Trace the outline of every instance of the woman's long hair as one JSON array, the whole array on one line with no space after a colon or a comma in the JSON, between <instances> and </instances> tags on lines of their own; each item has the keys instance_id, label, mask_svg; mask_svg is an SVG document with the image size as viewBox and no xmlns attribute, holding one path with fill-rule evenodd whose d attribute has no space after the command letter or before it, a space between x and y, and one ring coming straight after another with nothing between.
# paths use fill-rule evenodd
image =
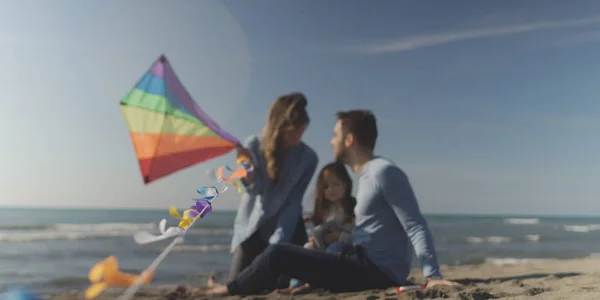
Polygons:
<instances>
[{"instance_id":1,"label":"woman's long hair","mask_svg":"<svg viewBox=\"0 0 600 300\"><path fill-rule=\"evenodd\" d=\"M286 145L284 143L284 133L297 129L309 123L309 118L306 111L307 101L305 96L301 93L292 93L278 97L270 108L268 114L268 120L262 132L261 143L261 149L266 161L266 168L268 177L275 182L278 179L281 169L283 161L283 157Z\"/></svg>"},{"instance_id":2,"label":"woman's long hair","mask_svg":"<svg viewBox=\"0 0 600 300\"><path fill-rule=\"evenodd\" d=\"M328 213L332 203L325 198L325 190L327 187L327 179L333 175L335 176L344 183L346 188L344 192L344 196L341 200L341 205L344 211L344 223L354 221L355 216L354 213L354 208L356 204L356 199L351 195L352 189L352 181L348 172L343 164L334 162L329 164L322 168L318 176L314 210L313 217L313 223L316 227L325 221L326 215Z\"/></svg>"}]
</instances>

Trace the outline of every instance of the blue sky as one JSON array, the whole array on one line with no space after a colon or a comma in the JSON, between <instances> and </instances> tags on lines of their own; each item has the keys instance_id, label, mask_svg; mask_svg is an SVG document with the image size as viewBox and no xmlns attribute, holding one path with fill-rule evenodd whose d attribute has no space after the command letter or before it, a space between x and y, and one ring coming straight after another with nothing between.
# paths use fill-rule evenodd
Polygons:
<instances>
[{"instance_id":1,"label":"blue sky","mask_svg":"<svg viewBox=\"0 0 600 300\"><path fill-rule=\"evenodd\" d=\"M600 211L600 187L595 183L600 176L600 138L600 93L597 82L600 78L600 12L600 2L594 1L379 1L337 0L315 1L97 1L3 1L0 5L0 56L3 108L0 112L2 205L160 208L189 205L196 188L208 183L204 170L234 161L231 154L180 172L144 187L118 102L162 52L168 56L179 77L201 107L223 127L240 139L259 131L266 118L266 109L279 94L300 90L307 95L312 122L304 140L318 152L322 165L331 160L330 140L336 110L369 107L378 115L380 131L377 153L395 160L408 174L425 213L593 214ZM238 195L232 192L220 199L217 208L230 209L237 207Z\"/></svg>"}]
</instances>

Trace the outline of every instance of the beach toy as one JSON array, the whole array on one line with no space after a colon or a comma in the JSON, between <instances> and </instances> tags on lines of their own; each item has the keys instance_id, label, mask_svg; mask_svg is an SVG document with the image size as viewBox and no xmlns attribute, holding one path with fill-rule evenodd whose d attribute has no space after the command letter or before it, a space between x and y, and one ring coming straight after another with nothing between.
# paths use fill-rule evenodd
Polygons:
<instances>
[{"instance_id":1,"label":"beach toy","mask_svg":"<svg viewBox=\"0 0 600 300\"><path fill-rule=\"evenodd\" d=\"M98 263L91 268L88 276L90 281L92 284L85 292L85 299L93 299L95 298L106 289L110 287L128 287L134 284L139 278L143 276L142 284L148 284L154 275L154 271L145 271L138 275L124 273L119 270L117 258L114 256L109 256L108 258Z\"/></svg>"},{"instance_id":2,"label":"beach toy","mask_svg":"<svg viewBox=\"0 0 600 300\"><path fill-rule=\"evenodd\" d=\"M154 235L147 231L143 231L137 232L134 236L134 240L139 244L146 244L155 242L177 236L182 236L183 232L198 215L202 218L212 211L211 201L219 197L220 194L226 191L229 188L225 185L221 190L214 186L206 186L199 189L196 191L202 196L201 198L193 199L197 203L183 213L183 216L179 214L176 208L172 206L169 210L171 216L181 221L177 227L172 227L166 228L166 219L161 220L158 225L160 235Z\"/></svg>"},{"instance_id":3,"label":"beach toy","mask_svg":"<svg viewBox=\"0 0 600 300\"><path fill-rule=\"evenodd\" d=\"M226 184L220 192L215 186L203 187L197 190L198 193L203 196L201 198L193 199L196 203L188 209L184 210L182 214L179 213L176 207L172 206L169 209L169 213L172 217L176 219L181 220L178 226L182 229L186 229L192 222L194 220L198 218L204 218L208 214L212 212L212 205L211 201L219 197L220 194L228 189Z\"/></svg>"},{"instance_id":4,"label":"beach toy","mask_svg":"<svg viewBox=\"0 0 600 300\"><path fill-rule=\"evenodd\" d=\"M24 289L18 288L12 288L7 291L1 294L0 295L0 300L41 300L35 294Z\"/></svg>"},{"instance_id":5,"label":"beach toy","mask_svg":"<svg viewBox=\"0 0 600 300\"><path fill-rule=\"evenodd\" d=\"M201 201L196 201L195 205L190 207L189 212L189 216L190 218L194 218L200 215L200 219L201 218L205 217L208 213L212 212L212 206L211 201L205 200L199 200Z\"/></svg>"},{"instance_id":6,"label":"beach toy","mask_svg":"<svg viewBox=\"0 0 600 300\"><path fill-rule=\"evenodd\" d=\"M191 225L193 221L195 221L198 217L194 206L194 209L190 209L184 210L182 214L179 214L179 213L176 207L172 206L169 209L169 214L174 218L180 220L178 227L185 230L186 229ZM194 217L193 217L189 214L192 210L196 216Z\"/></svg>"},{"instance_id":7,"label":"beach toy","mask_svg":"<svg viewBox=\"0 0 600 300\"><path fill-rule=\"evenodd\" d=\"M201 109L184 87L165 56L161 55L128 93L120 100L120 107L127 124L130 137L138 162L144 185L191 166L226 154L240 145L239 140L223 130ZM194 199L196 203L180 215L175 206L169 209L171 216L181 220L177 228L166 230L166 220L159 223L160 236L156 236L146 232L138 232L134 237L137 243L145 244L171 237L175 237L166 247L139 276L121 273L114 256L94 266L90 272L90 280L93 284L86 292L86 298L90 299L96 296L109 286L117 284L123 284L129 287L116 300L130 300L141 286L149 282L158 266L178 243L182 242L187 230L193 226L196 221L212 211L211 201L217 197L219 191L208 188L197 190L204 198ZM246 158L237 161L244 170L234 171L234 177L251 174L252 169Z\"/></svg>"},{"instance_id":8,"label":"beach toy","mask_svg":"<svg viewBox=\"0 0 600 300\"><path fill-rule=\"evenodd\" d=\"M238 168L232 169L227 165L220 167L216 169L216 177L217 181L224 183L228 183L237 188L239 193L243 192L242 186L240 182L241 179L252 175L253 170L253 166L249 162L248 158L245 156L240 156L236 161Z\"/></svg>"},{"instance_id":9,"label":"beach toy","mask_svg":"<svg viewBox=\"0 0 600 300\"><path fill-rule=\"evenodd\" d=\"M199 189L196 192L203 196L200 198L192 199L195 201L200 201L204 200L211 201L219 197L220 194L224 192L229 188L225 184L220 192L217 187L213 186L207 187L206 186Z\"/></svg>"},{"instance_id":10,"label":"beach toy","mask_svg":"<svg viewBox=\"0 0 600 300\"><path fill-rule=\"evenodd\" d=\"M161 234L159 235L154 235L147 231L141 231L135 234L134 237L135 242L139 244L146 244L155 242L177 236L181 235L183 233L183 229L176 227L170 227L166 230L166 225L167 219L162 219L159 223L158 227Z\"/></svg>"},{"instance_id":11,"label":"beach toy","mask_svg":"<svg viewBox=\"0 0 600 300\"><path fill-rule=\"evenodd\" d=\"M241 142L219 127L197 104L180 81L167 58L162 54L128 93L120 100L120 107L127 125L130 137L138 162L144 185L191 166L223 155L235 149Z\"/></svg>"},{"instance_id":12,"label":"beach toy","mask_svg":"<svg viewBox=\"0 0 600 300\"><path fill-rule=\"evenodd\" d=\"M170 213L172 216L181 220L178 228L171 230L174 232L179 230L176 229L183 229L176 234L172 234L171 236L177 236L155 259L141 275L131 284L117 300L127 300L132 299L135 293L143 284L147 284L154 272L154 271L178 243L182 243L187 230L194 225L195 221L209 213L212 209L210 201L206 200L196 201L196 205L189 209L184 211L183 216L180 215L175 207L170 207ZM151 241L159 237L150 237L149 233L144 237L142 237L142 241ZM162 227L161 232L166 226L166 220L163 219L159 225ZM165 234L171 228L164 230ZM215 199L218 195L213 197L210 199ZM198 189L200 190L205 191L204 189Z\"/></svg>"},{"instance_id":13,"label":"beach toy","mask_svg":"<svg viewBox=\"0 0 600 300\"><path fill-rule=\"evenodd\" d=\"M144 284L148 281L148 278L154 274L153 270L155 270L158 266L166 257L173 249L177 244L183 242L183 238L189 228L190 228L194 225L195 221L199 219L199 216L195 218L189 218L189 210L184 212L184 217L182 217L182 222L180 222L180 226L182 225L181 223L184 222L184 227L183 231L163 250L147 268L147 272L143 272L135 281L134 283L127 288L121 296L116 299L119 300L127 300L132 299L136 291ZM176 208L171 207L170 212L173 215L179 216ZM204 206L204 208L197 214L202 216L209 206ZM184 221L183 218L187 219Z\"/></svg>"}]
</instances>

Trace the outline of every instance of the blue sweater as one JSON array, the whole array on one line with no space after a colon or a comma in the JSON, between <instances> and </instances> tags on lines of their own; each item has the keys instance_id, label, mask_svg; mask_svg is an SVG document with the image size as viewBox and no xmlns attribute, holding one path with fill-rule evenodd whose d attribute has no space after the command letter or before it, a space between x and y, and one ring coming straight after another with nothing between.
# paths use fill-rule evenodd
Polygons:
<instances>
[{"instance_id":1,"label":"blue sweater","mask_svg":"<svg viewBox=\"0 0 600 300\"><path fill-rule=\"evenodd\" d=\"M249 150L255 165L254 181L249 185L245 186L245 191L242 195L234 223L234 232L231 245L232 253L243 242L258 230L263 239L271 244L290 241L302 214L302 200L307 187L315 172L318 162L317 154L308 146L303 143L290 149L284 160L277 184L273 183L268 177L266 171L266 161L260 150L260 139L255 136L250 136L243 145Z\"/></svg>"},{"instance_id":2,"label":"blue sweater","mask_svg":"<svg viewBox=\"0 0 600 300\"><path fill-rule=\"evenodd\" d=\"M368 258L393 280L399 285L405 282L410 272L413 253L415 253L420 262L425 277L441 276L433 240L426 221L421 213L415 196L405 173L390 161L380 157L376 157L366 164L358 179L357 202L355 209L356 219L356 226L353 233L354 244L365 247Z\"/></svg>"}]
</instances>

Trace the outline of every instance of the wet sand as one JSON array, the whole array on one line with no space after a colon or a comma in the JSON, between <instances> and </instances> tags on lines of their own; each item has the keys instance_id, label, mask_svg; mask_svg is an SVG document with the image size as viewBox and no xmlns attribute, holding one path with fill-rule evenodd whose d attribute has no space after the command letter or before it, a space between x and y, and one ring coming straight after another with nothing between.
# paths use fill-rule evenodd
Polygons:
<instances>
[{"instance_id":1,"label":"wet sand","mask_svg":"<svg viewBox=\"0 0 600 300\"><path fill-rule=\"evenodd\" d=\"M377 299L449 299L472 300L494 299L517 300L533 299L556 300L600 300L600 258L585 258L587 259L538 261L525 264L505 265L495 265L489 264L466 266L442 266L442 272L446 278L463 284L461 288L449 287L432 288L424 291L412 291L397 295L395 289L379 290L372 290L354 293L336 294L320 291L302 295L283 295L273 294L244 297L233 296L225 297L205 296L201 292L175 293L176 288L171 286L153 287L145 287L136 294L135 300L147 300L180 299L184 300L215 299L253 299L257 300L280 299L349 299L353 300L364 299L372 300ZM45 299L62 300L70 300L83 299L83 291L72 291L53 295L45 295ZM110 290L102 294L97 300L114 300L122 290ZM414 270L412 276L418 284L421 276L418 270Z\"/></svg>"}]
</instances>

